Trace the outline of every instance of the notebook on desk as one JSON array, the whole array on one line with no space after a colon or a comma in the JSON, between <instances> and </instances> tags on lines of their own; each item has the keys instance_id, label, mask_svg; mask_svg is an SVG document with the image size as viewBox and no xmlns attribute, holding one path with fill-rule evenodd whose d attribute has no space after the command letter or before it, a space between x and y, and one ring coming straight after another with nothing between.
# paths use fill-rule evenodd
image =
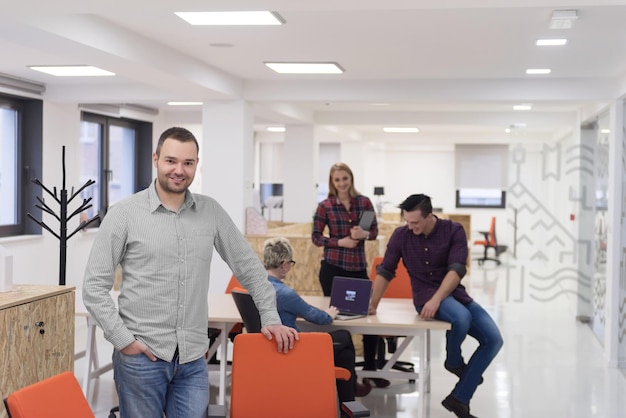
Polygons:
<instances>
[{"instance_id":1,"label":"notebook on desk","mask_svg":"<svg viewBox=\"0 0 626 418\"><path fill-rule=\"evenodd\" d=\"M367 279L360 279L337 276L335 276L333 280L330 299L330 305L336 307L339 311L339 315L334 319L341 320L354 319L367 316L368 312L369 303L372 287L372 282Z\"/></svg>"}]
</instances>

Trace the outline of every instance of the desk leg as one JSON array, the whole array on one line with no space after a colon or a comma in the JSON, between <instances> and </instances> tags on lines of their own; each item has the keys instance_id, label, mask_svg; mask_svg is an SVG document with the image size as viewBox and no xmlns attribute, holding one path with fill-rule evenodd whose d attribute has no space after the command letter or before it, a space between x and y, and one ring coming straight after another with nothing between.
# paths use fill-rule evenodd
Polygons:
<instances>
[{"instance_id":1,"label":"desk leg","mask_svg":"<svg viewBox=\"0 0 626 418\"><path fill-rule=\"evenodd\" d=\"M88 395L91 377L92 365L94 362L94 357L97 357L96 331L96 326L95 322L89 317L87 320L87 337L85 353L85 368L83 376L82 387L85 397L89 396Z\"/></svg>"},{"instance_id":2,"label":"desk leg","mask_svg":"<svg viewBox=\"0 0 626 418\"><path fill-rule=\"evenodd\" d=\"M427 373L428 365L427 352L429 330L423 330L420 336L419 353L420 351L418 372L419 376L418 382L419 400L418 410L420 417L426 417L426 402L425 398L426 394L426 388L429 384L427 382L430 376Z\"/></svg>"},{"instance_id":3,"label":"desk leg","mask_svg":"<svg viewBox=\"0 0 626 418\"><path fill-rule=\"evenodd\" d=\"M431 391L431 337L430 330L426 330L426 336L425 334L426 344L426 372L427 374L425 384L426 382L426 393L430 393Z\"/></svg>"},{"instance_id":4,"label":"desk leg","mask_svg":"<svg viewBox=\"0 0 626 418\"><path fill-rule=\"evenodd\" d=\"M219 384L218 405L225 405L226 378L227 358L228 331L225 323L219 335L220 345L219 349L220 351L220 379Z\"/></svg>"}]
</instances>

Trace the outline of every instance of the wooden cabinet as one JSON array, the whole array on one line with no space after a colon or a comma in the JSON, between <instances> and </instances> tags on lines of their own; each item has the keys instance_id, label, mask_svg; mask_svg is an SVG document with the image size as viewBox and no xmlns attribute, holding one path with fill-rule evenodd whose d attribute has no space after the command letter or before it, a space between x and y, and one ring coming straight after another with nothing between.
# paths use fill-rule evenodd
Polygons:
<instances>
[{"instance_id":1,"label":"wooden cabinet","mask_svg":"<svg viewBox=\"0 0 626 418\"><path fill-rule=\"evenodd\" d=\"M16 390L64 371L73 371L74 359L74 327L75 298L74 287L38 285L16 285L14 291L0 293L0 397L3 399ZM3 403L0 403L0 418L7 416Z\"/></svg>"}]
</instances>

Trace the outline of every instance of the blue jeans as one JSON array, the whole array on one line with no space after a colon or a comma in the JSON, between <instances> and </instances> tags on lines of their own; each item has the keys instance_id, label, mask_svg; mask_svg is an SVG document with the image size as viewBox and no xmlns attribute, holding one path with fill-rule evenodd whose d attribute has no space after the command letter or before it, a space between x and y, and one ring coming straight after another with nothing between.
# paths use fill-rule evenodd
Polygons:
<instances>
[{"instance_id":1,"label":"blue jeans","mask_svg":"<svg viewBox=\"0 0 626 418\"><path fill-rule=\"evenodd\" d=\"M113 356L114 378L120 404L120 418L163 418L163 413L168 418L206 418L208 411L209 389L207 361L202 357L189 363L180 364L177 353L171 363L159 359L154 363L144 355L126 355L114 349Z\"/></svg>"},{"instance_id":2,"label":"blue jeans","mask_svg":"<svg viewBox=\"0 0 626 418\"><path fill-rule=\"evenodd\" d=\"M451 330L446 332L446 366L453 368L461 367L465 362L460 347L468 334L477 340L479 345L475 352L473 353L461 378L453 390L452 395L461 402L468 404L476 390L483 374L502 346L503 340L498 327L488 313L477 303L473 301L464 306L450 295L441 302L441 304L434 318L451 323ZM417 309L421 311L422 306Z\"/></svg>"}]
</instances>

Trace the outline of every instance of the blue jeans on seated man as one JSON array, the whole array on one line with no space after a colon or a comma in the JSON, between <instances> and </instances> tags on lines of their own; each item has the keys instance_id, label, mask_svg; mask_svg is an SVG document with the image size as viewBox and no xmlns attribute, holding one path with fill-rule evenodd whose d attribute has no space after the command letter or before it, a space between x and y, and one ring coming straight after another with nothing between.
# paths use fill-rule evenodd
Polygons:
<instances>
[{"instance_id":1,"label":"blue jeans on seated man","mask_svg":"<svg viewBox=\"0 0 626 418\"><path fill-rule=\"evenodd\" d=\"M190 363L180 364L177 352L171 363L158 359L155 363L142 354L136 355L125 355L115 349L113 353L114 378L120 404L120 418L162 418L164 413L167 417L180 418L206 418L208 414L209 391L208 370L204 356Z\"/></svg>"},{"instance_id":2,"label":"blue jeans on seated man","mask_svg":"<svg viewBox=\"0 0 626 418\"><path fill-rule=\"evenodd\" d=\"M452 392L452 396L463 403L468 404L477 388L483 374L502 346L503 342L499 329L489 314L477 303L473 301L464 306L450 295L441 302L441 304L434 318L451 323L451 330L446 332L446 365L452 368L462 367L465 363L460 347L468 334L477 340L479 345L471 357L459 381ZM418 312L421 312L422 306L418 306Z\"/></svg>"}]
</instances>

